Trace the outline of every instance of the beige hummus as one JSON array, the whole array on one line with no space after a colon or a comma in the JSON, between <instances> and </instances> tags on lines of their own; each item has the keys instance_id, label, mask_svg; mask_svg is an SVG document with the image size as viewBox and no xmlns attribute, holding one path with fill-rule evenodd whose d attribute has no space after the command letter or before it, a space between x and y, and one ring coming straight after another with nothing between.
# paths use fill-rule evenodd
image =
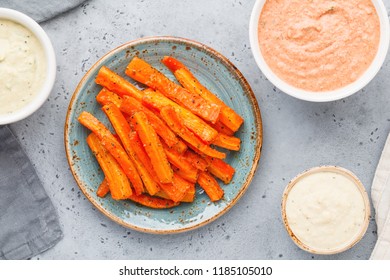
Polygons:
<instances>
[{"instance_id":1,"label":"beige hummus","mask_svg":"<svg viewBox=\"0 0 390 280\"><path fill-rule=\"evenodd\" d=\"M358 79L367 69L373 60L377 52L380 38L380 23L375 8L370 0L267 0L260 15L258 29L258 35L261 52L267 64L276 75L289 84L298 88L311 91L327 91L337 89L347 85Z\"/></svg>"},{"instance_id":2,"label":"beige hummus","mask_svg":"<svg viewBox=\"0 0 390 280\"><path fill-rule=\"evenodd\" d=\"M44 51L42 46L36 37L27 29L23 26L15 22L7 20L0 19L0 114L9 114L21 109L33 100L35 96L42 87L46 76L46 60Z\"/></svg>"}]
</instances>

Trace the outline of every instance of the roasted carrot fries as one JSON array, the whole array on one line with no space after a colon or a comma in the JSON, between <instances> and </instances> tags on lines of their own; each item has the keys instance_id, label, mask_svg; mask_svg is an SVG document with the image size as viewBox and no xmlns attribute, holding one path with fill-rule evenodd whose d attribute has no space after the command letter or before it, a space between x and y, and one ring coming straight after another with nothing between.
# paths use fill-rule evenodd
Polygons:
<instances>
[{"instance_id":1,"label":"roasted carrot fries","mask_svg":"<svg viewBox=\"0 0 390 280\"><path fill-rule=\"evenodd\" d=\"M206 100L212 103L217 104L221 107L221 111L219 117L219 121L227 127L234 132L237 131L243 122L242 117L237 114L234 110L229 107L221 100L200 83L184 64L172 57L167 56L162 59L162 61L173 73L181 85L193 94L197 94L202 97Z\"/></svg>"},{"instance_id":2,"label":"roasted carrot fries","mask_svg":"<svg viewBox=\"0 0 390 280\"><path fill-rule=\"evenodd\" d=\"M223 198L224 192L216 178L227 184L231 182L236 170L223 160L226 156L225 152L215 149L215 146L239 152L241 140L233 135L243 123L243 119L232 109L200 83L183 63L172 57L165 57L161 60L173 73L181 85L175 83L142 59L134 57L127 66L125 73L137 81L145 84L148 88L141 90L126 79L104 66L98 72L95 82L103 87L96 97L113 128L113 133L95 117L86 111L79 115L78 121L92 132L87 138L87 142L103 171L105 178L97 188L97 196L104 198L109 192L114 200L128 199L147 207L158 209L164 209L174 207L184 202L188 203L194 201L196 194L195 184L199 185L214 203Z\"/></svg>"},{"instance_id":3,"label":"roasted carrot fries","mask_svg":"<svg viewBox=\"0 0 390 280\"><path fill-rule=\"evenodd\" d=\"M196 93L193 93L183 88L179 85L173 82L142 59L135 57L129 64L126 69L126 74L137 81L142 83L156 90L158 90L167 97L182 105L195 114L212 123L215 123L218 119L220 111L220 105L208 101L200 96Z\"/></svg>"}]
</instances>

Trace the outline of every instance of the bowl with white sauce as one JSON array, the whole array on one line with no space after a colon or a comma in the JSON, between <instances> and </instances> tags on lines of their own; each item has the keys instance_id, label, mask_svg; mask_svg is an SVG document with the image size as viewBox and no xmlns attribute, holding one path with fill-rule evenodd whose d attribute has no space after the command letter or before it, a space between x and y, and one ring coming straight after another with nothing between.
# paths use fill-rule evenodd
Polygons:
<instances>
[{"instance_id":1,"label":"bowl with white sauce","mask_svg":"<svg viewBox=\"0 0 390 280\"><path fill-rule=\"evenodd\" d=\"M249 25L249 34L252 53L258 66L267 79L284 93L303 100L315 102L324 102L337 100L351 95L357 92L369 83L376 75L380 69L388 52L390 36L389 21L386 8L381 0L321 0L317 1L307 0L257 0L253 8Z\"/></svg>"},{"instance_id":2,"label":"bowl with white sauce","mask_svg":"<svg viewBox=\"0 0 390 280\"><path fill-rule=\"evenodd\" d=\"M368 196L362 183L351 171L337 166L322 166L310 169L300 174L290 181L284 192L282 202L282 216L285 228L296 245L302 249L315 254L322 254L326 255L339 253L349 249L359 242L366 232L369 223L370 213L370 205Z\"/></svg>"},{"instance_id":3,"label":"bowl with white sauce","mask_svg":"<svg viewBox=\"0 0 390 280\"><path fill-rule=\"evenodd\" d=\"M0 125L3 125L16 122L29 116L41 107L48 97L53 87L56 74L56 63L55 54L50 39L38 23L23 13L10 9L0 8Z\"/></svg>"}]
</instances>

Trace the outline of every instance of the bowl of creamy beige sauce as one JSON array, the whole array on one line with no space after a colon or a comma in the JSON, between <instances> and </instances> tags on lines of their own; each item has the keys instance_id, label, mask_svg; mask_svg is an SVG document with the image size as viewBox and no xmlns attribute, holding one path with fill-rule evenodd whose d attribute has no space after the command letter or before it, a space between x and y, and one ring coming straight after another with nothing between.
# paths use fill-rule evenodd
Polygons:
<instances>
[{"instance_id":1,"label":"bowl of creamy beige sauce","mask_svg":"<svg viewBox=\"0 0 390 280\"><path fill-rule=\"evenodd\" d=\"M297 176L289 183L284 192L282 202L282 216L285 228L296 245L305 250L317 254L334 254L342 252L351 248L362 239L365 233L369 224L370 212L370 206L369 199L364 187L358 178L351 172L341 167L329 166L322 166L308 170Z\"/></svg>"},{"instance_id":2,"label":"bowl of creamy beige sauce","mask_svg":"<svg viewBox=\"0 0 390 280\"><path fill-rule=\"evenodd\" d=\"M303 100L318 102L323 102L337 100L348 96L360 90L372 80L380 69L385 59L389 45L389 21L386 9L381 0L274 0L257 0L252 11L250 22L249 31L252 52L258 66L268 80L285 93Z\"/></svg>"},{"instance_id":3,"label":"bowl of creamy beige sauce","mask_svg":"<svg viewBox=\"0 0 390 280\"><path fill-rule=\"evenodd\" d=\"M16 122L29 116L41 107L48 97L54 84L56 71L56 61L54 51L50 40L44 30L32 19L23 13L10 9L0 8L0 125Z\"/></svg>"}]
</instances>

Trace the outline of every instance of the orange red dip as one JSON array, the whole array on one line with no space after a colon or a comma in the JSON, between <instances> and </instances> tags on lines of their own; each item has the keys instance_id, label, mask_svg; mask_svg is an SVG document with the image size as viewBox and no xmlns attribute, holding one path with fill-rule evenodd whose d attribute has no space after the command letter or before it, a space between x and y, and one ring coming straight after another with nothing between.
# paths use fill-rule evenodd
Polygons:
<instances>
[{"instance_id":1,"label":"orange red dip","mask_svg":"<svg viewBox=\"0 0 390 280\"><path fill-rule=\"evenodd\" d=\"M374 6L370 0L267 0L260 16L258 26L258 35L261 52L267 64L277 76L292 86L306 90L319 92L337 89L345 86L355 81L368 69L378 50L380 35L380 26L379 19Z\"/></svg>"}]
</instances>

